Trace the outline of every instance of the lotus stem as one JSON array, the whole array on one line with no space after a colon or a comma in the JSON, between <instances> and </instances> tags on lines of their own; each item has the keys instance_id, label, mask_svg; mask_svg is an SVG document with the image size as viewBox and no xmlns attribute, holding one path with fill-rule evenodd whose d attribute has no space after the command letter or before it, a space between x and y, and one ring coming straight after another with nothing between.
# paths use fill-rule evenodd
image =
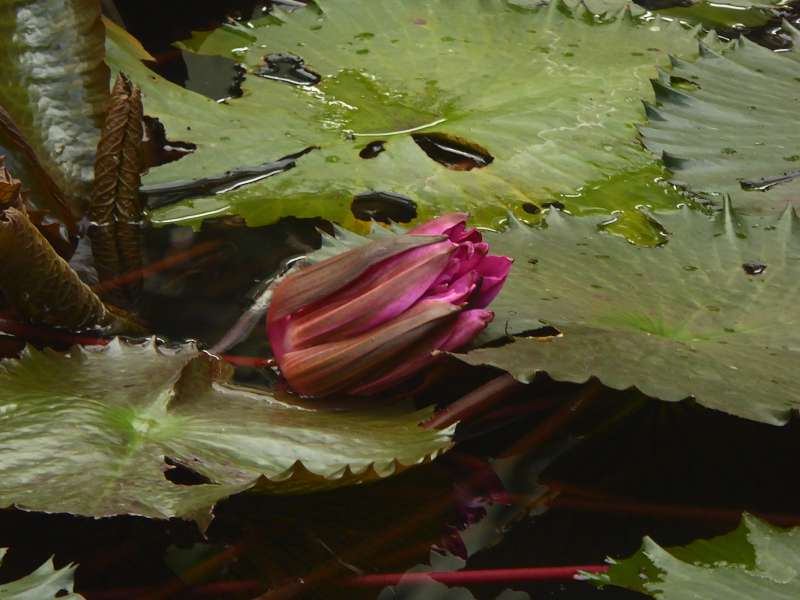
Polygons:
<instances>
[{"instance_id":1,"label":"lotus stem","mask_svg":"<svg viewBox=\"0 0 800 600\"><path fill-rule=\"evenodd\" d=\"M502 400L508 397L511 393L525 385L514 379L512 375L505 373L488 382L452 403L423 424L427 429L441 429L459 421L464 421L484 412Z\"/></svg>"}]
</instances>

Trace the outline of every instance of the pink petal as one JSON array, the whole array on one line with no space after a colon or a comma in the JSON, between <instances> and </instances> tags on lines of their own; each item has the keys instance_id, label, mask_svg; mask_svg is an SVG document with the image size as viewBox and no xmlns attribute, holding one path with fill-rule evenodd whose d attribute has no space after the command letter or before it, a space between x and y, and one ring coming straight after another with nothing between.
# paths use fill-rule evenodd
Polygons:
<instances>
[{"instance_id":1,"label":"pink petal","mask_svg":"<svg viewBox=\"0 0 800 600\"><path fill-rule=\"evenodd\" d=\"M284 317L267 323L267 334L273 354L275 358L276 362L280 363L284 355L292 349L287 347L286 340L286 331L288 323L290 317Z\"/></svg>"},{"instance_id":2,"label":"pink petal","mask_svg":"<svg viewBox=\"0 0 800 600\"><path fill-rule=\"evenodd\" d=\"M447 236L455 243L460 243L469 241L472 242L477 243L482 241L482 237L479 231L475 228L467 229L465 223L460 223L447 232Z\"/></svg>"},{"instance_id":3,"label":"pink petal","mask_svg":"<svg viewBox=\"0 0 800 600\"><path fill-rule=\"evenodd\" d=\"M439 293L425 296L424 301L431 301L444 302L455 305L460 306L466 303L470 296L476 289L479 277L475 271L470 271L449 285Z\"/></svg>"},{"instance_id":4,"label":"pink petal","mask_svg":"<svg viewBox=\"0 0 800 600\"><path fill-rule=\"evenodd\" d=\"M465 345L481 332L492 320L494 316L493 312L481 309L472 309L461 312L450 329L451 333L449 337L441 342L437 349L448 352L457 350Z\"/></svg>"},{"instance_id":5,"label":"pink petal","mask_svg":"<svg viewBox=\"0 0 800 600\"><path fill-rule=\"evenodd\" d=\"M386 390L396 385L403 380L424 369L434 363L438 358L431 353L436 349L431 347L422 352L418 352L416 357L412 359L406 359L404 363L378 378L355 388L351 389L349 393L356 396L370 396Z\"/></svg>"},{"instance_id":6,"label":"pink petal","mask_svg":"<svg viewBox=\"0 0 800 600\"><path fill-rule=\"evenodd\" d=\"M372 377L379 377L394 368L402 358L428 346L427 339L439 336L435 333L444 327L449 331L448 320L458 311L457 307L439 302L421 302L388 323L355 337L285 353L278 363L285 378L295 391L306 396L322 396L338 392L346 392L368 380Z\"/></svg>"},{"instance_id":7,"label":"pink petal","mask_svg":"<svg viewBox=\"0 0 800 600\"><path fill-rule=\"evenodd\" d=\"M414 235L444 235L459 223L464 224L469 217L469 213L461 212L455 212L453 213L448 213L418 226L410 230L407 234Z\"/></svg>"},{"instance_id":8,"label":"pink petal","mask_svg":"<svg viewBox=\"0 0 800 600\"><path fill-rule=\"evenodd\" d=\"M415 349L414 355L406 357L403 363L378 378L350 390L352 395L366 396L373 395L390 388L413 374L422 370L436 362L438 358L433 351L438 350L446 352L455 350L465 345L484 329L494 316L491 311L475 309L462 312L435 336L431 336Z\"/></svg>"},{"instance_id":9,"label":"pink petal","mask_svg":"<svg viewBox=\"0 0 800 600\"><path fill-rule=\"evenodd\" d=\"M442 237L401 235L389 237L374 241L293 273L284 279L277 287L274 293L268 314L268 321L274 321L280 319L341 289L353 281L374 264L416 247L422 246L442 241Z\"/></svg>"},{"instance_id":10,"label":"pink petal","mask_svg":"<svg viewBox=\"0 0 800 600\"><path fill-rule=\"evenodd\" d=\"M473 244L469 242L458 245L457 249L451 256L447 266L439 277L429 290L427 295L433 295L439 293L447 288L454 279L458 279L466 273L476 268L484 258L488 252L488 244L482 243Z\"/></svg>"},{"instance_id":11,"label":"pink petal","mask_svg":"<svg viewBox=\"0 0 800 600\"><path fill-rule=\"evenodd\" d=\"M422 297L439 276L447 264L450 256L457 247L448 241L436 243L412 249L376 264L349 286L292 316L285 331L287 348L300 349L317 343L334 341L359 334L394 318L409 308Z\"/></svg>"},{"instance_id":12,"label":"pink petal","mask_svg":"<svg viewBox=\"0 0 800 600\"><path fill-rule=\"evenodd\" d=\"M484 308L489 305L492 301L499 293L507 277L513 263L513 259L503 256L487 256L478 266L476 270L482 277L482 282L479 291L472 300L471 305L476 308Z\"/></svg>"}]
</instances>

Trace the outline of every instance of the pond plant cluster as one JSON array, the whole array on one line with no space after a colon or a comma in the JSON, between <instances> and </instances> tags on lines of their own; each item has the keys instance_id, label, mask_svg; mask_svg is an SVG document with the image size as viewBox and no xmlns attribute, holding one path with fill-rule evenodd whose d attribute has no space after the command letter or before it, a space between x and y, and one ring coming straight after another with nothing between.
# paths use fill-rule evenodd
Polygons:
<instances>
[{"instance_id":1,"label":"pond plant cluster","mask_svg":"<svg viewBox=\"0 0 800 600\"><path fill-rule=\"evenodd\" d=\"M800 126L800 7L791 1L467 0L328 0L170 4L117 0L0 0L0 547L0 597L12 599L335 598L423 599L626 598L741 600L800 597L800 490L791 471L800 442L795 416L800 400L794 369L800 362Z\"/></svg>"}]
</instances>

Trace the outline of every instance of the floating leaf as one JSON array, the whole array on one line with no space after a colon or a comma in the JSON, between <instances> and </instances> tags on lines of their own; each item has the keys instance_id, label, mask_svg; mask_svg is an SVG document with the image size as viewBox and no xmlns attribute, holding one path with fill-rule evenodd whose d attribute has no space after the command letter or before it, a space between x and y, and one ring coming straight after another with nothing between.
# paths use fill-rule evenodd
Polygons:
<instances>
[{"instance_id":1,"label":"floating leaf","mask_svg":"<svg viewBox=\"0 0 800 600\"><path fill-rule=\"evenodd\" d=\"M738 216L729 206L714 218L686 208L676 213L656 215L669 235L669 242L656 248L642 248L598 233L598 220L589 218L570 218L553 211L547 218L547 227L532 228L513 221L507 232L485 235L494 253L515 257L515 263L504 289L491 306L497 315L479 343L495 342L459 356L471 364L491 364L506 370L522 381L530 381L539 370L560 381L583 382L593 376L614 389L634 387L651 396L675 402L691 396L704 406L766 423L783 424L800 404L800 390L791 374L800 357L800 316L793 300L800 281L800 231L796 214L788 209L779 219Z\"/></svg>"},{"instance_id":2,"label":"floating leaf","mask_svg":"<svg viewBox=\"0 0 800 600\"><path fill-rule=\"evenodd\" d=\"M800 103L800 54L794 49L778 54L742 38L731 50L718 52L704 47L701 56L694 64L673 58L673 69L653 82L657 104L648 108L649 122L641 130L646 148L663 157L666 164L674 173L673 181L705 194L718 202L727 194L734 198L738 207L752 211L780 211L789 203L800 204L800 131L793 126ZM797 45L800 40L800 32L787 24L785 28Z\"/></svg>"},{"instance_id":3,"label":"floating leaf","mask_svg":"<svg viewBox=\"0 0 800 600\"><path fill-rule=\"evenodd\" d=\"M739 527L731 533L707 540L698 540L684 547L663 548L647 536L638 553L620 562L613 561L607 574L586 574L587 578L601 585L614 585L641 592L661 600L683 600L689 598L712 600L790 599L800 597L800 578L797 573L800 560L800 528L782 529L774 527L748 514L744 514Z\"/></svg>"},{"instance_id":4,"label":"floating leaf","mask_svg":"<svg viewBox=\"0 0 800 600\"><path fill-rule=\"evenodd\" d=\"M183 46L197 53L228 56L244 62L250 70L242 97L220 105L161 79L138 63L135 44L120 30L109 30L108 53L113 68L125 71L143 89L145 112L161 118L169 134L198 144L196 152L151 170L142 183L152 202L166 186L169 198L181 197L169 183L221 175L236 168L252 167L202 190L196 198L153 212L154 223L192 222L229 213L242 214L250 225L269 223L285 215L320 216L352 227L357 219L352 203L368 201L367 211L354 207L360 218L422 219L453 208L470 210L479 224L499 223L511 208L520 218L535 220L521 208L526 201L540 204L603 177L648 167L653 162L635 140L634 124L644 119L640 99L652 94L645 82L670 53L690 56L696 53L695 32L661 19L645 22L626 15L597 19L580 7L573 12L558 1L548 8L527 11L504 0L428 1L355 0L350 2L325 1L290 14L281 11L253 22L253 28L230 24L212 32L198 33ZM364 159L362 151L379 140L384 150ZM276 171L274 161L292 155L291 161Z\"/></svg>"},{"instance_id":5,"label":"floating leaf","mask_svg":"<svg viewBox=\"0 0 800 600\"><path fill-rule=\"evenodd\" d=\"M52 557L33 572L26 576L11 582L0 584L0 597L6 600L45 600L58 598L68 600L84 600L83 596L73 593L74 572L77 567L71 564L61 569L55 569ZM0 548L0 565L2 563L8 548Z\"/></svg>"},{"instance_id":6,"label":"floating leaf","mask_svg":"<svg viewBox=\"0 0 800 600\"><path fill-rule=\"evenodd\" d=\"M450 446L450 431L429 431L417 425L430 411L408 412L399 407L339 411L293 405L266 391L229 384L224 375L215 376L224 366L189 344L173 348L157 348L153 341L134 345L115 340L106 347L77 347L67 354L29 349L21 359L0 363L0 446L7 449L0 458L0 506L15 505L25 509L95 516L134 514L153 518L186 517L206 523L216 500L255 487L273 493L294 493L325 489L389 476L409 466L429 460ZM173 472L194 479L196 486L172 483Z\"/></svg>"},{"instance_id":7,"label":"floating leaf","mask_svg":"<svg viewBox=\"0 0 800 600\"><path fill-rule=\"evenodd\" d=\"M591 12L598 15L614 15L626 9L634 16L642 16L648 11L663 17L676 18L691 24L700 24L709 29L720 27L739 29L746 27L760 27L765 25L776 16L770 9L775 6L781 4L782 0L768 0L764 2L751 2L747 0L732 0L723 2L700 0L640 0L639 5L632 0L563 0L565 4L573 8L582 5ZM542 5L542 0L508 0L522 7L535 8Z\"/></svg>"},{"instance_id":8,"label":"floating leaf","mask_svg":"<svg viewBox=\"0 0 800 600\"><path fill-rule=\"evenodd\" d=\"M93 174L93 163L108 92L108 69L104 63L104 31L101 19L101 8L98 0L11 0L0 4L0 60L4 66L0 79L0 104L8 113L52 179L70 199L73 209L85 202ZM32 164L31 157L23 150L12 164L17 175L34 186L39 165ZM20 147L18 141L9 136L7 127L0 127L0 144L10 150Z\"/></svg>"}]
</instances>

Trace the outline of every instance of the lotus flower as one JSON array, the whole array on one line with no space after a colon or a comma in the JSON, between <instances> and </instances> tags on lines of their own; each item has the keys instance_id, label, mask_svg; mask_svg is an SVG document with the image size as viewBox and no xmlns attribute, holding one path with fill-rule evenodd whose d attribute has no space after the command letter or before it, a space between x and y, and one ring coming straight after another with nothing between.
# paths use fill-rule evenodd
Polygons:
<instances>
[{"instance_id":1,"label":"lotus flower","mask_svg":"<svg viewBox=\"0 0 800 600\"><path fill-rule=\"evenodd\" d=\"M275 288L267 319L267 332L277 363L290 387L300 395L317 397L336 393L371 395L391 387L432 363L436 353L457 350L475 337L494 317L486 308L502 288L511 266L511 258L488 255L489 249L478 230L465 228L467 213L451 213L438 218L401 235L381 238L289 275Z\"/></svg>"}]
</instances>

